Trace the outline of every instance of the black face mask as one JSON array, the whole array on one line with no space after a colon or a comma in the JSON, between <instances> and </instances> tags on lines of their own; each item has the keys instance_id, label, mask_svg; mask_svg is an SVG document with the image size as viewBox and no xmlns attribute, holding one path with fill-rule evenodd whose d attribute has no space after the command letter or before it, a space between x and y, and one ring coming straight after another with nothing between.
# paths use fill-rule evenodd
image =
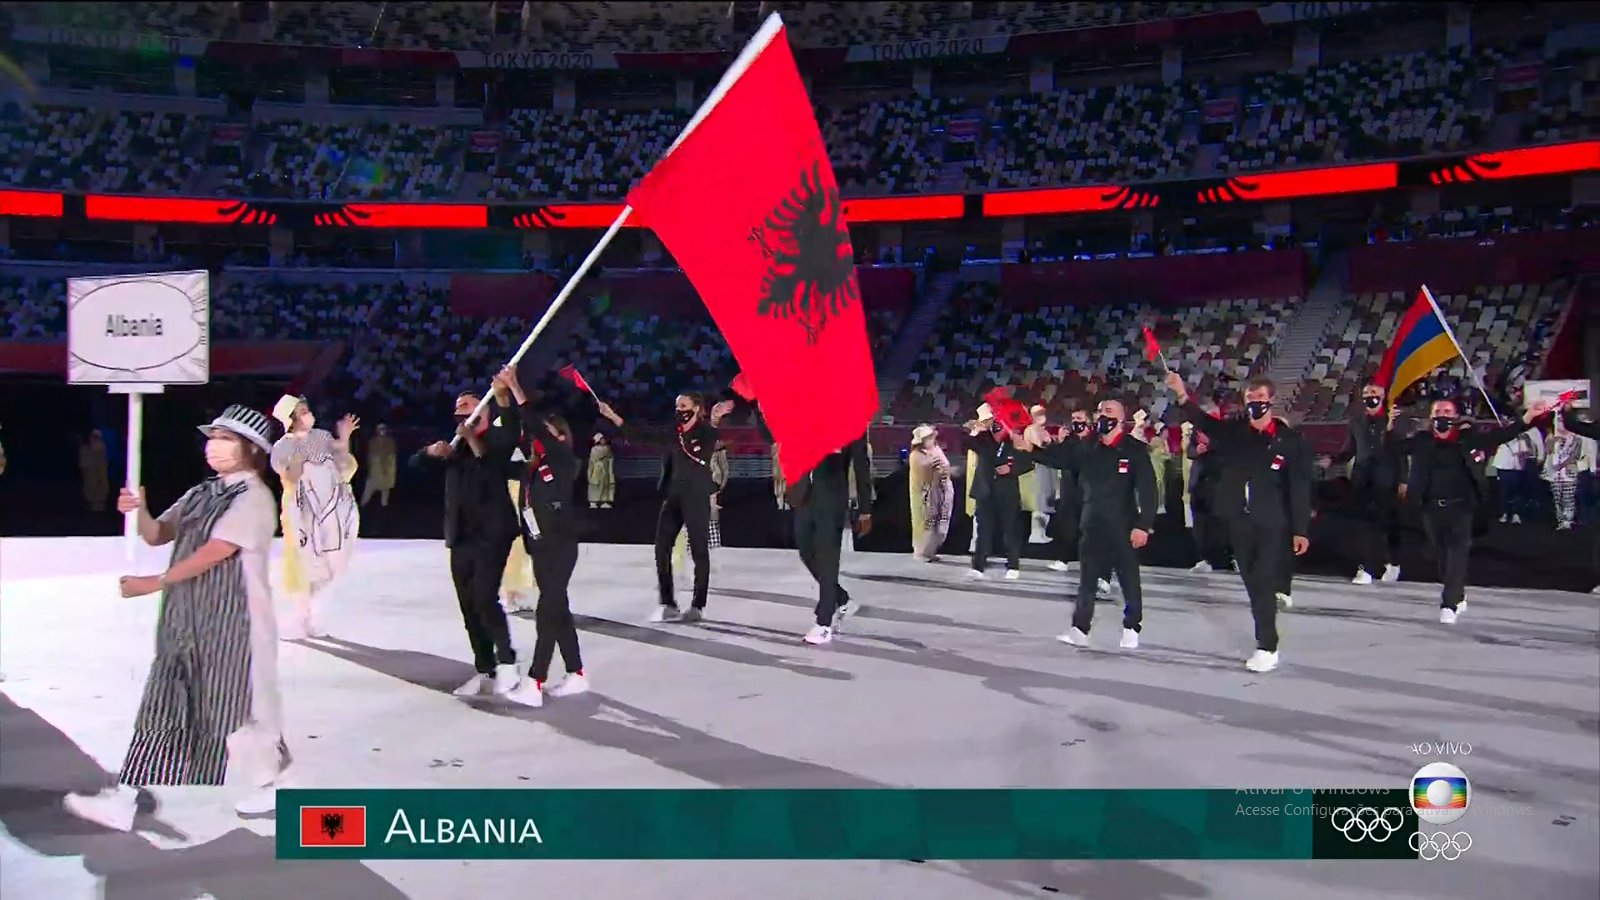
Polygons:
<instances>
[{"instance_id":1,"label":"black face mask","mask_svg":"<svg viewBox=\"0 0 1600 900\"><path fill-rule=\"evenodd\" d=\"M1002 430L1002 425L997 421L991 424L990 429L991 433L998 435Z\"/></svg>"},{"instance_id":2,"label":"black face mask","mask_svg":"<svg viewBox=\"0 0 1600 900\"><path fill-rule=\"evenodd\" d=\"M1096 431L1102 436L1111 434L1120 427L1120 420L1104 416L1097 418L1096 427Z\"/></svg>"},{"instance_id":3,"label":"black face mask","mask_svg":"<svg viewBox=\"0 0 1600 900\"><path fill-rule=\"evenodd\" d=\"M1365 407L1370 410L1376 410L1382 408L1383 402L1382 397L1369 397L1363 397L1363 402Z\"/></svg>"},{"instance_id":4,"label":"black face mask","mask_svg":"<svg viewBox=\"0 0 1600 900\"><path fill-rule=\"evenodd\" d=\"M1251 401L1246 404L1249 417L1254 420L1258 420L1264 418L1270 414L1273 404L1269 401Z\"/></svg>"},{"instance_id":5,"label":"black face mask","mask_svg":"<svg viewBox=\"0 0 1600 900\"><path fill-rule=\"evenodd\" d=\"M1071 431L1075 434L1082 434L1086 432L1089 424L1086 422L1074 420L1071 424Z\"/></svg>"},{"instance_id":6,"label":"black face mask","mask_svg":"<svg viewBox=\"0 0 1600 900\"><path fill-rule=\"evenodd\" d=\"M676 419L679 424L688 424L694 416L693 410L680 409L676 411Z\"/></svg>"},{"instance_id":7,"label":"black face mask","mask_svg":"<svg viewBox=\"0 0 1600 900\"><path fill-rule=\"evenodd\" d=\"M1435 416L1432 420L1434 431L1439 434L1447 434L1454 428L1456 421L1453 417Z\"/></svg>"}]
</instances>

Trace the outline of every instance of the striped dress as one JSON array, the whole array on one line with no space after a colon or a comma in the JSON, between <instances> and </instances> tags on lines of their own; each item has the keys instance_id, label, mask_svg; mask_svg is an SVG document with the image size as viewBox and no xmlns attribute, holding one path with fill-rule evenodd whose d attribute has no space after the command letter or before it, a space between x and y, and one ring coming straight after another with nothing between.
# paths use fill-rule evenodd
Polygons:
<instances>
[{"instance_id":1,"label":"striped dress","mask_svg":"<svg viewBox=\"0 0 1600 900\"><path fill-rule=\"evenodd\" d=\"M252 711L252 631L243 564L236 554L197 577L174 585L163 592L157 628L156 654L148 674L134 728L134 734L120 774L120 783L138 787L153 785L222 785L227 768L229 735L249 723ZM190 490L160 518L162 523L175 529L174 561L188 558L209 540L218 521L249 487L245 482L213 478ZM279 753L287 758L287 749L279 740Z\"/></svg>"}]
</instances>

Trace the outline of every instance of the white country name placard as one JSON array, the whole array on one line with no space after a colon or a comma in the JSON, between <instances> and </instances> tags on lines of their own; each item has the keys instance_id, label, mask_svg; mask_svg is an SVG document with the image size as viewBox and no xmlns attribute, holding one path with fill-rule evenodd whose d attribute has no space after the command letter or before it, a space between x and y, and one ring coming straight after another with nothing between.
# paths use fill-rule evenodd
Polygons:
<instances>
[{"instance_id":1,"label":"white country name placard","mask_svg":"<svg viewBox=\"0 0 1600 900\"><path fill-rule=\"evenodd\" d=\"M209 273L202 270L68 279L68 382L74 384L129 385L189 385L209 382Z\"/></svg>"},{"instance_id":2,"label":"white country name placard","mask_svg":"<svg viewBox=\"0 0 1600 900\"><path fill-rule=\"evenodd\" d=\"M1587 380L1529 380L1524 383L1524 404L1530 407L1543 402L1556 402L1563 394L1572 394L1570 404L1577 409L1590 409L1594 406L1590 397L1591 383Z\"/></svg>"}]
</instances>

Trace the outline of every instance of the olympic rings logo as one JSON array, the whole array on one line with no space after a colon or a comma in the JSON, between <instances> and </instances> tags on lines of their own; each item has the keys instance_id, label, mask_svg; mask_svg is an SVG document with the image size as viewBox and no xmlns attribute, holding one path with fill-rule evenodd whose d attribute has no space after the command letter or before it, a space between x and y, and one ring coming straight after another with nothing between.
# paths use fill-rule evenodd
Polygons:
<instances>
[{"instance_id":1,"label":"olympic rings logo","mask_svg":"<svg viewBox=\"0 0 1600 900\"><path fill-rule=\"evenodd\" d=\"M1382 810L1372 807L1363 807L1352 810L1348 807L1341 807L1333 810L1330 816L1330 824L1354 844L1370 839L1375 843L1383 843L1404 827L1406 822L1404 810L1398 807L1389 807Z\"/></svg>"},{"instance_id":2,"label":"olympic rings logo","mask_svg":"<svg viewBox=\"0 0 1600 900\"><path fill-rule=\"evenodd\" d=\"M1452 861L1461 857L1472 845L1472 839L1469 833L1463 832L1452 834L1443 831L1435 833L1415 832L1409 838L1411 849L1419 854L1421 859L1426 860L1444 859Z\"/></svg>"}]
</instances>

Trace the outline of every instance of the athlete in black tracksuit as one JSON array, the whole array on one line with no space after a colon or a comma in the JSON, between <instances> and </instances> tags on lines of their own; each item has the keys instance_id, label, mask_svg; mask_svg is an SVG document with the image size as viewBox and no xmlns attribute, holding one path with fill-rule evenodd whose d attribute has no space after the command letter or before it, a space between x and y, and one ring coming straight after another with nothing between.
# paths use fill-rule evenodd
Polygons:
<instances>
[{"instance_id":1,"label":"athlete in black tracksuit","mask_svg":"<svg viewBox=\"0 0 1600 900\"><path fill-rule=\"evenodd\" d=\"M1395 433L1395 409L1386 405L1384 388L1376 383L1363 386L1362 409L1351 418L1345 447L1329 460L1333 464L1351 462L1350 483L1353 502L1363 523L1357 541L1358 568L1354 581L1360 584L1369 583L1375 576L1394 581L1400 575L1397 565L1400 531L1397 491L1401 466L1403 438Z\"/></svg>"},{"instance_id":2,"label":"athlete in black tracksuit","mask_svg":"<svg viewBox=\"0 0 1600 900\"><path fill-rule=\"evenodd\" d=\"M1442 585L1440 622L1453 624L1465 603L1469 556L1475 524L1490 497L1484 465L1491 451L1515 439L1549 410L1543 407L1531 408L1520 422L1492 429L1472 429L1459 419L1459 407L1453 399L1437 399L1430 405L1431 433L1419 433L1408 440L1409 468L1403 485L1405 498L1421 507L1424 531L1439 564Z\"/></svg>"},{"instance_id":3,"label":"athlete in black tracksuit","mask_svg":"<svg viewBox=\"0 0 1600 900\"><path fill-rule=\"evenodd\" d=\"M1031 456L1017 451L1010 438L1003 435L1000 423L993 422L989 431L966 435L965 448L975 454L977 468L972 480L970 495L975 505L976 549L972 556L971 571L973 577L982 577L997 538L1007 556L1007 578L1015 578L1012 572L1019 572L1022 546L1020 476L1033 469Z\"/></svg>"},{"instance_id":4,"label":"athlete in black tracksuit","mask_svg":"<svg viewBox=\"0 0 1600 900\"><path fill-rule=\"evenodd\" d=\"M818 585L819 597L815 610L815 627L804 637L808 643L823 644L832 640L834 630L853 609L849 594L839 583L840 554L845 530L849 527L850 497L849 491L850 473L854 471L859 511L859 530L864 536L870 529L874 495L869 449L865 435L825 458L807 474L788 485L785 498L793 509L796 543L801 560ZM773 438L758 408L755 422L764 439L771 442Z\"/></svg>"},{"instance_id":5,"label":"athlete in black tracksuit","mask_svg":"<svg viewBox=\"0 0 1600 900\"><path fill-rule=\"evenodd\" d=\"M1059 469L1059 497L1048 527L1052 540L1052 550L1058 564L1053 563L1051 567L1066 572L1066 564L1078 559L1081 516L1082 512L1082 489L1075 474L1065 469ZM1090 440L1094 437L1085 411L1080 410L1073 412L1065 433L1060 438L1061 442ZM1036 464L1052 465L1041 458L1036 458Z\"/></svg>"},{"instance_id":6,"label":"athlete in black tracksuit","mask_svg":"<svg viewBox=\"0 0 1600 900\"><path fill-rule=\"evenodd\" d=\"M1190 396L1180 376L1169 371L1166 382L1179 397L1185 419L1206 436L1222 463L1213 494L1213 512L1228 523L1230 542L1249 596L1255 625L1257 652L1246 662L1251 671L1266 672L1278 666L1278 635L1276 624L1279 594L1287 594L1292 577L1293 557L1308 550L1314 463L1304 436L1271 414L1275 387L1264 378L1249 383L1245 395L1247 418L1218 420L1205 412Z\"/></svg>"},{"instance_id":7,"label":"athlete in black tracksuit","mask_svg":"<svg viewBox=\"0 0 1600 900\"><path fill-rule=\"evenodd\" d=\"M519 506L524 546L532 562L539 597L535 615L537 631L529 679L510 699L541 706L543 691L555 649L559 647L568 677L553 693L577 693L587 689L575 621L570 609L569 587L578 557L581 506L574 502L574 487L580 465L574 452L570 427L558 414L537 408L522 391L513 369L506 368L496 380L508 388L516 400L527 459L522 467Z\"/></svg>"},{"instance_id":8,"label":"athlete in black tracksuit","mask_svg":"<svg viewBox=\"0 0 1600 900\"><path fill-rule=\"evenodd\" d=\"M1119 401L1103 401L1096 424L1097 439L1090 441L1067 440L1031 450L1035 462L1073 473L1083 495L1080 534L1080 578L1071 631L1059 636L1063 642L1079 646L1086 645L1093 617L1098 583L1115 573L1124 597L1123 646L1132 650L1142 627L1142 593L1137 549L1144 545L1155 526L1157 504L1156 477L1148 446L1126 434L1124 406Z\"/></svg>"},{"instance_id":9,"label":"athlete in black tracksuit","mask_svg":"<svg viewBox=\"0 0 1600 900\"><path fill-rule=\"evenodd\" d=\"M709 466L718 441L717 425L732 403L722 404L709 411L700 395L684 394L677 397L675 403L676 435L663 455L663 471L657 487L664 493L655 531L655 555L659 595L659 604L652 621L699 622L707 603L709 588L709 531L711 519L711 496L718 491ZM681 613L674 598L671 557L674 543L680 530L686 530L690 554L694 565L692 608ZM599 411L617 427L627 429L622 420L608 405L601 403Z\"/></svg>"},{"instance_id":10,"label":"athlete in black tracksuit","mask_svg":"<svg viewBox=\"0 0 1600 900\"><path fill-rule=\"evenodd\" d=\"M516 687L515 657L505 613L498 600L498 590L511 546L518 533L517 515L506 488L506 481L518 477L511 459L519 431L515 422L492 401L472 428L464 424L480 398L464 393L455 402L461 444L454 447L443 441L425 447L410 459L413 467L436 463L445 469L444 539L450 554L450 568L479 679L462 687L461 694L476 694L484 676L495 676L495 691L502 694Z\"/></svg>"}]
</instances>

